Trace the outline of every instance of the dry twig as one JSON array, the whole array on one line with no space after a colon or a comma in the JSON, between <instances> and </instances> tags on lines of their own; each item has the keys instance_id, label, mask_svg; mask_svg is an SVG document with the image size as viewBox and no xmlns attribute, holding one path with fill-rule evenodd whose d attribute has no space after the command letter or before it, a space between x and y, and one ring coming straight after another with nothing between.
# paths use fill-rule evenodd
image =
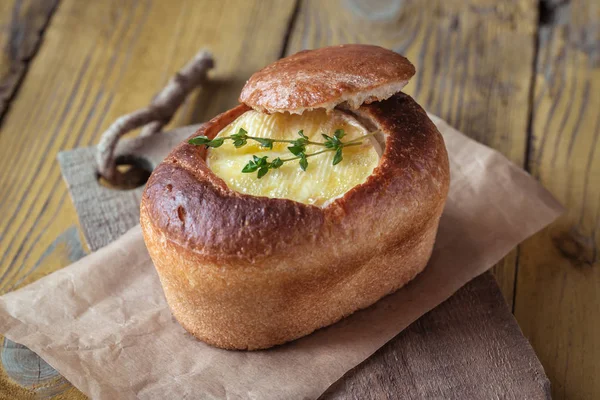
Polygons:
<instances>
[{"instance_id":1,"label":"dry twig","mask_svg":"<svg viewBox=\"0 0 600 400\"><path fill-rule=\"evenodd\" d=\"M148 107L118 118L103 134L97 147L96 159L99 174L113 184L119 184L121 175L116 166L114 154L116 146L120 138L128 132L143 126L140 136L149 136L159 132L172 118L189 93L206 79L206 73L215 65L212 56L208 51L202 50L172 78L164 89L157 94Z\"/></svg>"}]
</instances>

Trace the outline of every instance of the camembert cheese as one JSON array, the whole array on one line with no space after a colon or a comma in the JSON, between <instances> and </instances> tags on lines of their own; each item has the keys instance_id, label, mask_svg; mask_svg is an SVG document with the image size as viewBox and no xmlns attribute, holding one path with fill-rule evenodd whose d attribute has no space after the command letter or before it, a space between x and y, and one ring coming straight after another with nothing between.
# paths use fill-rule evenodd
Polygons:
<instances>
[{"instance_id":1,"label":"camembert cheese","mask_svg":"<svg viewBox=\"0 0 600 400\"><path fill-rule=\"evenodd\" d=\"M259 157L268 156L269 162L277 157L288 159L294 157L286 148L291 144L283 143L275 143L272 150L261 147L257 141L249 140L244 147L235 148L231 140L226 140L221 147L208 150L206 161L209 168L231 188L241 193L276 198L285 198L308 204L323 206L333 199L342 195L353 187L364 182L378 164L382 149L374 138L369 137L359 146L344 147L343 152L343 161L332 166L334 152L329 152L308 158L308 167L305 172L301 169L297 160L284 163L280 168L271 170L259 180L256 173L242 173L242 170L254 154ZM322 110L316 110L299 115L284 113L264 114L251 110L238 117L235 121L220 131L217 137L226 137L236 133L242 128L247 131L249 136L276 139L294 140L299 138L298 131L302 130L311 142L325 142L321 134L332 136L336 129L343 129L345 133L342 141L347 142L367 134L367 130L355 119L348 114L335 110L329 114ZM325 149L323 147L309 144L306 148L306 155Z\"/></svg>"}]
</instances>

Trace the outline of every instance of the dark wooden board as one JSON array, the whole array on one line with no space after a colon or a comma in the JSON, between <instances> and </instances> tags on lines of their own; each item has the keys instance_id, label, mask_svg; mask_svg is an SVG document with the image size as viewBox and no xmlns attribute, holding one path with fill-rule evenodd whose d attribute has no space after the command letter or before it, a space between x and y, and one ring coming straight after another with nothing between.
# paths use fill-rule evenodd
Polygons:
<instances>
[{"instance_id":1,"label":"dark wooden board","mask_svg":"<svg viewBox=\"0 0 600 400\"><path fill-rule=\"evenodd\" d=\"M395 398L472 398L549 399L549 382L533 350L522 334L503 297L493 276L488 272L468 284L450 299L414 323L365 362L350 372L334 385L322 398L349 398L362 399ZM116 190L101 185L97 178L94 157L94 146L62 152L58 156L62 172L77 211L84 235L91 249L96 249L110 242L138 223L141 188L129 190ZM176 143L191 135L197 129L197 125L157 135L146 140L128 139L120 142L116 152L122 157L133 159L149 168L156 166Z\"/></svg>"},{"instance_id":2,"label":"dark wooden board","mask_svg":"<svg viewBox=\"0 0 600 400\"><path fill-rule=\"evenodd\" d=\"M62 174L77 212L83 233L89 248L94 251L108 244L139 223L139 207L143 186L129 190L121 190L102 185L98 179L95 161L95 147L91 146L60 152L58 156ZM175 145L191 135L196 131L199 125L192 125L173 130L167 134L161 134L146 138L138 138L122 140L117 146L115 153L116 159L125 158L137 165L152 170L166 155Z\"/></svg>"},{"instance_id":3,"label":"dark wooden board","mask_svg":"<svg viewBox=\"0 0 600 400\"><path fill-rule=\"evenodd\" d=\"M398 335L367 360L349 372L321 396L321 400L348 399L515 399L550 399L550 383L530 344L523 335L507 305L492 274L488 272L471 281L448 300L422 317Z\"/></svg>"}]
</instances>

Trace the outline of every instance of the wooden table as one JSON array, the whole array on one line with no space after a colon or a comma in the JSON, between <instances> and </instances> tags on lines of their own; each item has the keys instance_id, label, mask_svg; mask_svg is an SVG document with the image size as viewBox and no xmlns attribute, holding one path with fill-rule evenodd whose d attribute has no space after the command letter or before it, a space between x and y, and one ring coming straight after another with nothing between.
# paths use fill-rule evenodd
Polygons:
<instances>
[{"instance_id":1,"label":"wooden table","mask_svg":"<svg viewBox=\"0 0 600 400\"><path fill-rule=\"evenodd\" d=\"M7 0L0 2L0 58L0 247L0 294L19 288L87 254L78 230L77 220L55 158L59 150L94 144L101 133L116 117L146 105L153 94L201 47L212 49L218 61L209 86L191 96L170 126L179 126L201 121L233 106L246 79L265 64L301 49L350 42L378 44L399 51L415 63L418 72L406 91L425 107L469 135L497 149L532 173L569 209L566 214L552 226L522 244L493 269L497 280L523 331L533 345L551 381L553 398L600 398L600 3L596 0L567 1L529 0L502 2L490 0L453 1L281 0L142 0L82 1L78 0ZM0 396L84 398L78 391L30 351L5 341L1 354Z\"/></svg>"}]
</instances>

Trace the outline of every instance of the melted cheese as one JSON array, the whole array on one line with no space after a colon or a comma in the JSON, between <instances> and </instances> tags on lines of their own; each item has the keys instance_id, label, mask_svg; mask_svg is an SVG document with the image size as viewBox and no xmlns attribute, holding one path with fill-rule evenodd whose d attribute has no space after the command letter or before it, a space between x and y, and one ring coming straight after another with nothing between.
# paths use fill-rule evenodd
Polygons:
<instances>
[{"instance_id":1,"label":"melted cheese","mask_svg":"<svg viewBox=\"0 0 600 400\"><path fill-rule=\"evenodd\" d=\"M254 155L259 157L268 156L269 162L277 157L284 159L294 157L286 148L291 144L275 143L272 150L263 148L255 141L249 139L245 146L236 149L228 139L221 147L207 150L207 164L215 174L224 180L229 187L239 192L259 196L291 199L299 202L321 206L342 195L353 187L364 182L378 164L381 150L376 140L370 138L363 141L362 145L343 148L343 161L336 165L332 165L334 153L330 152L308 158L308 169L302 172L297 160L285 163L278 169L272 169L262 179L257 179L257 173L241 173L242 169ZM224 137L237 133L240 128L246 129L249 136L265 138L294 140L299 137L297 133L301 129L310 141L323 142L322 133L332 136L335 129L344 129L346 135L341 140L345 143L368 133L366 129L351 116L336 110L328 114L320 109L299 115L277 113L269 115L253 111L246 112L221 131L216 137ZM308 145L305 152L308 154L323 150L322 146Z\"/></svg>"}]
</instances>

